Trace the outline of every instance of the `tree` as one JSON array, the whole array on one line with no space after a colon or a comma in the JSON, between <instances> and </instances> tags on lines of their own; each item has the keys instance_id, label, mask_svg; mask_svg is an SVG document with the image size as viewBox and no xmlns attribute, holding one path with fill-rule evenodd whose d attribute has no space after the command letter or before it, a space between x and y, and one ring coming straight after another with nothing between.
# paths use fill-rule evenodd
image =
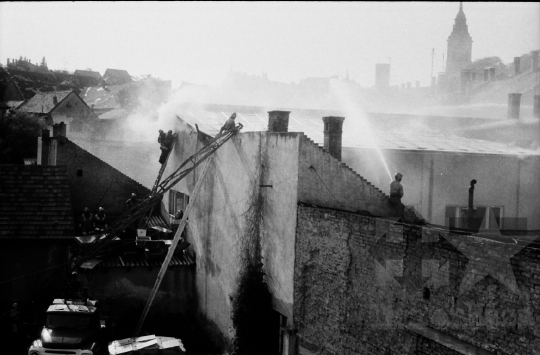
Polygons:
<instances>
[{"instance_id":1,"label":"tree","mask_svg":"<svg viewBox=\"0 0 540 355\"><path fill-rule=\"evenodd\" d=\"M23 158L37 157L37 137L41 135L41 130L47 128L44 119L32 114L20 111L9 114L0 121L0 164L24 164Z\"/></svg>"},{"instance_id":2,"label":"tree","mask_svg":"<svg viewBox=\"0 0 540 355\"><path fill-rule=\"evenodd\" d=\"M496 70L497 75L502 74L508 75L510 72L509 66L505 65L503 61L497 55L492 57L487 57L476 60L470 64L469 68L476 72L483 73L483 69L493 67L497 69Z\"/></svg>"}]
</instances>

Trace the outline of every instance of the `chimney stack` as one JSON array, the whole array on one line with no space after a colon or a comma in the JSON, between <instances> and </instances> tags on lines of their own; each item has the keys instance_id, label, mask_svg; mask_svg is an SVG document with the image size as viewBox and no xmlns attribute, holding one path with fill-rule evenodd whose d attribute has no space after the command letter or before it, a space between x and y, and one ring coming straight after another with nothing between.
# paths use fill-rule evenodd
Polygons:
<instances>
[{"instance_id":1,"label":"chimney stack","mask_svg":"<svg viewBox=\"0 0 540 355\"><path fill-rule=\"evenodd\" d=\"M269 117L268 132L288 132L288 128L289 118L290 111L268 111Z\"/></svg>"},{"instance_id":2,"label":"chimney stack","mask_svg":"<svg viewBox=\"0 0 540 355\"><path fill-rule=\"evenodd\" d=\"M490 81L489 80L489 72L490 72L489 68L485 68L484 71L484 82Z\"/></svg>"},{"instance_id":3,"label":"chimney stack","mask_svg":"<svg viewBox=\"0 0 540 355\"><path fill-rule=\"evenodd\" d=\"M50 131L48 130L42 130L42 134L41 137L38 137L38 145L37 164L40 165L49 165L50 142Z\"/></svg>"},{"instance_id":4,"label":"chimney stack","mask_svg":"<svg viewBox=\"0 0 540 355\"><path fill-rule=\"evenodd\" d=\"M59 134L59 124L54 124L53 127L53 137L57 137Z\"/></svg>"},{"instance_id":5,"label":"chimney stack","mask_svg":"<svg viewBox=\"0 0 540 355\"><path fill-rule=\"evenodd\" d=\"M416 81L415 86L416 89L419 89L420 87L420 81Z\"/></svg>"},{"instance_id":6,"label":"chimney stack","mask_svg":"<svg viewBox=\"0 0 540 355\"><path fill-rule=\"evenodd\" d=\"M489 67L490 77L490 81L494 81L495 79L495 69L497 68L492 67L490 69Z\"/></svg>"},{"instance_id":7,"label":"chimney stack","mask_svg":"<svg viewBox=\"0 0 540 355\"><path fill-rule=\"evenodd\" d=\"M59 136L67 137L66 136L66 129L67 125L63 122L62 121L59 125Z\"/></svg>"},{"instance_id":8,"label":"chimney stack","mask_svg":"<svg viewBox=\"0 0 540 355\"><path fill-rule=\"evenodd\" d=\"M533 51L531 52L532 58L532 70L534 71L538 71L538 67L539 51Z\"/></svg>"},{"instance_id":9,"label":"chimney stack","mask_svg":"<svg viewBox=\"0 0 540 355\"><path fill-rule=\"evenodd\" d=\"M341 160L342 142L342 128L345 117L328 116L322 118L324 123L324 148L330 155L339 160Z\"/></svg>"},{"instance_id":10,"label":"chimney stack","mask_svg":"<svg viewBox=\"0 0 540 355\"><path fill-rule=\"evenodd\" d=\"M520 68L521 58L519 57L514 57L515 74L516 75L520 74Z\"/></svg>"},{"instance_id":11,"label":"chimney stack","mask_svg":"<svg viewBox=\"0 0 540 355\"><path fill-rule=\"evenodd\" d=\"M521 93L509 93L508 106L508 118L511 119L519 119L520 104L520 100L522 95Z\"/></svg>"},{"instance_id":12,"label":"chimney stack","mask_svg":"<svg viewBox=\"0 0 540 355\"><path fill-rule=\"evenodd\" d=\"M534 101L533 112L533 116L540 119L540 95L534 95Z\"/></svg>"},{"instance_id":13,"label":"chimney stack","mask_svg":"<svg viewBox=\"0 0 540 355\"><path fill-rule=\"evenodd\" d=\"M58 104L58 100L56 95L54 95L53 98L53 104L56 106Z\"/></svg>"}]
</instances>

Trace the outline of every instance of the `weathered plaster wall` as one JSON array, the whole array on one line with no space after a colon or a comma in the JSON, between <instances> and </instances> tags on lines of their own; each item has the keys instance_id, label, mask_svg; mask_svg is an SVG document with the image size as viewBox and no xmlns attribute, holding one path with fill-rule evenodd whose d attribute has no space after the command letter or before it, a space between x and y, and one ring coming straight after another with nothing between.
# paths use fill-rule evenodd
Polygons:
<instances>
[{"instance_id":1,"label":"weathered plaster wall","mask_svg":"<svg viewBox=\"0 0 540 355\"><path fill-rule=\"evenodd\" d=\"M294 303L295 326L298 330L300 354L455 354L458 349L463 354L540 354L540 336L538 324L540 320L540 252L524 245L507 244L469 236L456 236L419 226L394 225L389 221L329 210L298 206L297 222ZM430 332L420 331L409 325L411 321L421 325ZM438 335L430 338L429 332Z\"/></svg>"},{"instance_id":2,"label":"weathered plaster wall","mask_svg":"<svg viewBox=\"0 0 540 355\"><path fill-rule=\"evenodd\" d=\"M302 135L300 143L298 201L321 206L353 211L363 210L379 216L390 216L394 214L388 203L388 197L375 186L350 168L333 157L306 137ZM362 175L364 170L359 169Z\"/></svg>"},{"instance_id":3,"label":"weathered plaster wall","mask_svg":"<svg viewBox=\"0 0 540 355\"><path fill-rule=\"evenodd\" d=\"M263 262L275 309L292 320L293 269L294 257L294 236L297 195L299 133L288 133L249 132L236 135L215 153L198 198L190 202L195 204L188 221L188 240L192 243L197 265L196 285L200 311L219 331L227 342L234 336L231 317L231 298L236 292L240 268L241 239L251 237L244 235L248 229L249 209L262 208L262 216L260 232ZM187 157L195 152L196 132L181 132L167 169L169 171L179 166ZM184 193L192 191L202 169L202 164L192 176L188 176L175 189ZM261 195L262 205L256 204ZM272 185L263 188L259 185Z\"/></svg>"},{"instance_id":4,"label":"weathered plaster wall","mask_svg":"<svg viewBox=\"0 0 540 355\"><path fill-rule=\"evenodd\" d=\"M388 164L392 169L392 175L399 171L403 174L404 197L402 201L405 205L413 206L433 224L445 225L445 208L449 205L468 206L468 186L472 179L477 179L474 198L474 205L504 205L503 218L527 218L527 229L540 229L540 220L537 215L540 210L540 193L534 185L540 173L540 159L536 157L521 158L517 156L419 152L385 150L384 155ZM343 161L363 175L386 193L389 191L390 178L378 159L374 159L375 151L368 149L344 148ZM510 228L509 224L502 227Z\"/></svg>"}]
</instances>

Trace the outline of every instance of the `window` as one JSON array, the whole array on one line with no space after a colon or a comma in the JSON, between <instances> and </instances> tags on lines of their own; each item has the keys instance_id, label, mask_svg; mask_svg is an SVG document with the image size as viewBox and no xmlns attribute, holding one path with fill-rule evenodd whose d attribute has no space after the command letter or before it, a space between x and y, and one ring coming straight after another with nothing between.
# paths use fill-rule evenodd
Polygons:
<instances>
[{"instance_id":1,"label":"window","mask_svg":"<svg viewBox=\"0 0 540 355\"><path fill-rule=\"evenodd\" d=\"M280 355L284 354L286 333L287 333L287 317L278 312L274 310L273 313L273 325L275 332L272 337L272 341L273 345L272 346L274 349L273 353Z\"/></svg>"},{"instance_id":2,"label":"window","mask_svg":"<svg viewBox=\"0 0 540 355\"><path fill-rule=\"evenodd\" d=\"M185 211L187 206L189 202L189 196L183 193L174 190L170 190L169 193L169 213L174 215L175 214L179 211ZM176 223L179 223L179 220L176 220Z\"/></svg>"},{"instance_id":3,"label":"window","mask_svg":"<svg viewBox=\"0 0 540 355\"><path fill-rule=\"evenodd\" d=\"M481 229L502 229L503 227L502 223L503 219L503 206L475 206L476 211L475 220L478 221L478 227ZM446 225L451 228L467 228L468 218L468 207L464 206L446 206Z\"/></svg>"}]
</instances>

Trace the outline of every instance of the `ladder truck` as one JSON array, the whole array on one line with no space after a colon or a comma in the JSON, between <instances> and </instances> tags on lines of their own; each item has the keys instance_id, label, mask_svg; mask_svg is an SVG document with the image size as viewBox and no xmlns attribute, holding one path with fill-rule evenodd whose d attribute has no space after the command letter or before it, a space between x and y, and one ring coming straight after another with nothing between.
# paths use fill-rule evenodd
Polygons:
<instances>
[{"instance_id":1,"label":"ladder truck","mask_svg":"<svg viewBox=\"0 0 540 355\"><path fill-rule=\"evenodd\" d=\"M166 167L170 152L164 164L162 165L150 194L128 209L100 234L94 237L87 247L71 259L71 269L73 269L104 251L107 246L123 231L135 222L140 221L146 216L163 197L168 191L189 174L242 129L243 125L239 124L232 130L223 132L217 135L209 141L199 150L187 159L167 177L162 182L161 179Z\"/></svg>"}]
</instances>

